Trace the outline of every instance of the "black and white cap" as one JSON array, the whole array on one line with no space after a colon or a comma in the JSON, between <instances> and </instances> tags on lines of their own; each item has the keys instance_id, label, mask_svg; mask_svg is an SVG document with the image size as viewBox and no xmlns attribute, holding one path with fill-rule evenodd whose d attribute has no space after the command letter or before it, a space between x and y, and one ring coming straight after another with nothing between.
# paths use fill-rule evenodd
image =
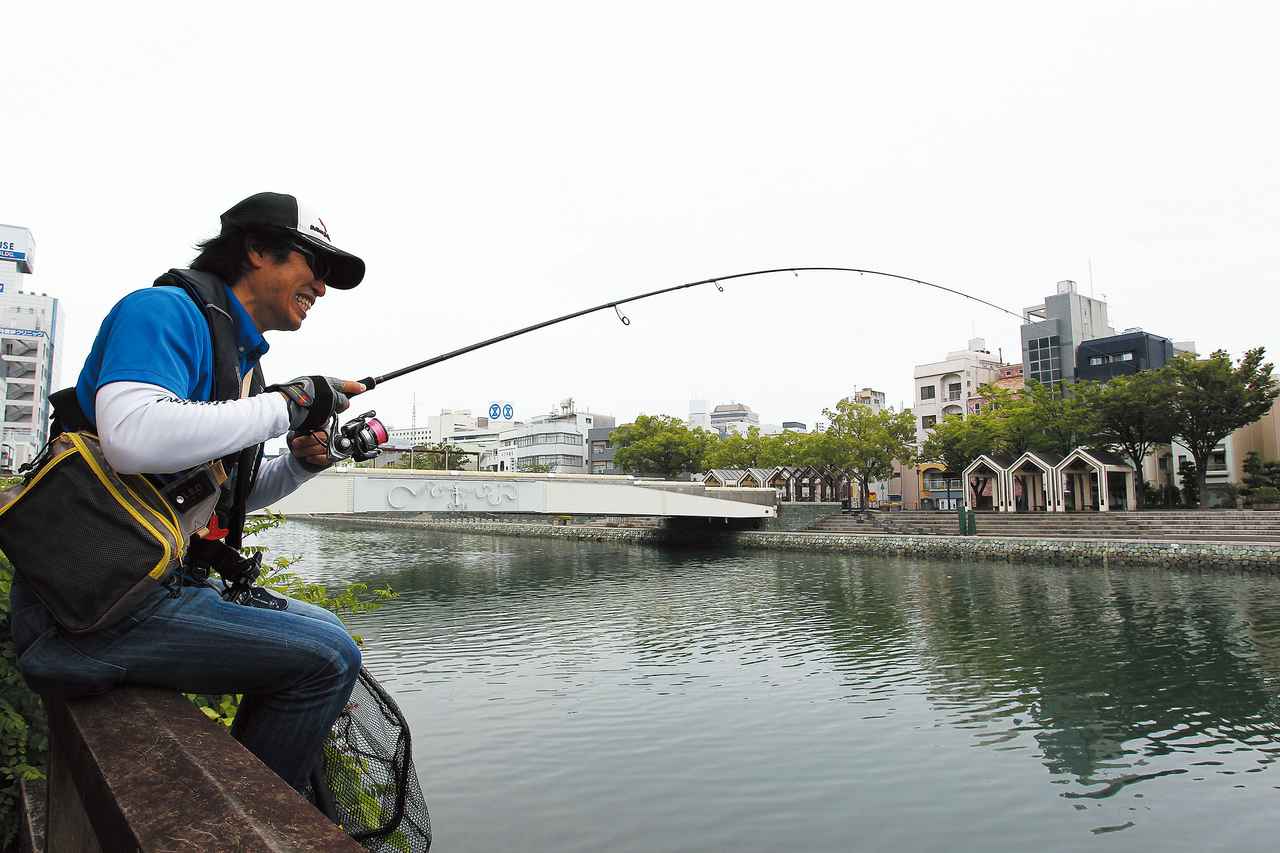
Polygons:
<instances>
[{"instance_id":1,"label":"black and white cap","mask_svg":"<svg viewBox=\"0 0 1280 853\"><path fill-rule=\"evenodd\" d=\"M339 249L334 244L326 224L317 211L304 204L292 195L269 192L262 192L246 198L221 215L222 228L263 226L283 228L295 232L295 236L323 253L329 262L331 273L325 284L340 289L352 289L360 283L365 273L365 263L359 257Z\"/></svg>"}]
</instances>

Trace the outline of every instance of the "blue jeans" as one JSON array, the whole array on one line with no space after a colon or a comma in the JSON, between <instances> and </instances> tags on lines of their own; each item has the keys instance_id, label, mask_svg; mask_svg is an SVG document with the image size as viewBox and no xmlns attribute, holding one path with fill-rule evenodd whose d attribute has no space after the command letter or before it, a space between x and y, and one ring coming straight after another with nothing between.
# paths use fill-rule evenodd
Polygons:
<instances>
[{"instance_id":1,"label":"blue jeans","mask_svg":"<svg viewBox=\"0 0 1280 853\"><path fill-rule=\"evenodd\" d=\"M75 636L63 631L17 575L11 592L11 620L19 667L31 687L38 692L68 698L103 692L121 684L170 687L187 693L243 694L231 734L294 788L303 789L332 724L347 702L361 667L361 653L337 617L324 609L291 598L285 612L262 609L224 601L213 588L195 586L182 588L180 597L172 597L168 589L158 587L127 617L108 629Z\"/></svg>"}]
</instances>

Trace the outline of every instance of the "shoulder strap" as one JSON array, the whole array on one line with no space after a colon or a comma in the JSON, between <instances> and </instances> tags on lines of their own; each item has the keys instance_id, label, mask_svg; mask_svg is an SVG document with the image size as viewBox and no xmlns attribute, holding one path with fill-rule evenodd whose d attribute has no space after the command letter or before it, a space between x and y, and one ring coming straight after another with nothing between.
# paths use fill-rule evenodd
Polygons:
<instances>
[{"instance_id":1,"label":"shoulder strap","mask_svg":"<svg viewBox=\"0 0 1280 853\"><path fill-rule=\"evenodd\" d=\"M154 281L155 286L174 286L183 289L201 309L210 328L213 354L213 397L215 401L233 400L240 398L239 357L235 327L225 283L213 274L191 270L172 269Z\"/></svg>"},{"instance_id":2,"label":"shoulder strap","mask_svg":"<svg viewBox=\"0 0 1280 853\"><path fill-rule=\"evenodd\" d=\"M247 499L255 484L263 456L263 445L259 444L241 451L236 462L236 476L234 482L234 490L226 512L227 544L235 548L241 547L247 511ZM248 397L260 393L265 383L260 366L255 365L248 388Z\"/></svg>"},{"instance_id":3,"label":"shoulder strap","mask_svg":"<svg viewBox=\"0 0 1280 853\"><path fill-rule=\"evenodd\" d=\"M213 274L187 269L172 269L154 281L156 286L176 286L184 290L202 310L210 329L213 354L214 388L213 399L217 401L240 399L244 394L239 369L239 355L235 325L225 282ZM240 547L246 513L246 502L256 480L263 452L262 445L255 445L223 459L224 466L235 473L232 490L225 489L218 505L218 513L228 531L227 545ZM255 366L248 383L247 397L261 393L265 383L260 366Z\"/></svg>"},{"instance_id":4,"label":"shoulder strap","mask_svg":"<svg viewBox=\"0 0 1280 853\"><path fill-rule=\"evenodd\" d=\"M53 413L49 436L50 440L65 432L71 432L91 430L92 426L79 403L75 386L71 386L50 394L49 399L53 409Z\"/></svg>"}]
</instances>

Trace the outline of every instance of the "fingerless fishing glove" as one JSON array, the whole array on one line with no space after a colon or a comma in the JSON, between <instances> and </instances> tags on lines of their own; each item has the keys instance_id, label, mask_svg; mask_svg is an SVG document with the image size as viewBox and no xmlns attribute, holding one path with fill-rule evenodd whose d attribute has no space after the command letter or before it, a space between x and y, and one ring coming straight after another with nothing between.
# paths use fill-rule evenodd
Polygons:
<instances>
[{"instance_id":1,"label":"fingerless fishing glove","mask_svg":"<svg viewBox=\"0 0 1280 853\"><path fill-rule=\"evenodd\" d=\"M349 398L342 392L340 379L322 376L307 376L293 379L286 383L267 386L263 391L274 391L282 393L287 399L291 430L297 432L309 432L326 428L331 417L346 410L349 406Z\"/></svg>"}]
</instances>

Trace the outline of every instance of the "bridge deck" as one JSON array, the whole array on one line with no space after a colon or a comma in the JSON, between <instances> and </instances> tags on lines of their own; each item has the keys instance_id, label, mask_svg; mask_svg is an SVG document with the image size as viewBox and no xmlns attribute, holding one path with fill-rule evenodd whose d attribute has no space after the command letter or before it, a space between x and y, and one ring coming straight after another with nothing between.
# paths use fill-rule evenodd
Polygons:
<instances>
[{"instance_id":1,"label":"bridge deck","mask_svg":"<svg viewBox=\"0 0 1280 853\"><path fill-rule=\"evenodd\" d=\"M338 469L324 472L269 508L284 515L323 513L454 512L621 515L722 518L775 518L776 495L773 489L708 489L700 484L642 480L626 476L394 470L382 469Z\"/></svg>"}]
</instances>

